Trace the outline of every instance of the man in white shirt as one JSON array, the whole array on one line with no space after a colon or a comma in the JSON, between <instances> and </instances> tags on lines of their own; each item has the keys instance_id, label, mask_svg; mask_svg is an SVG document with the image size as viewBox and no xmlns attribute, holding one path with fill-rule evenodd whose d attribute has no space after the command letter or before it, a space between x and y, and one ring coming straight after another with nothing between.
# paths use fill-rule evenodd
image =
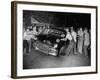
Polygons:
<instances>
[{"instance_id":1,"label":"man in white shirt","mask_svg":"<svg viewBox=\"0 0 100 80\"><path fill-rule=\"evenodd\" d=\"M72 39L72 37L70 33L68 28L64 30L66 31L66 37L60 40L68 41L67 40L71 41Z\"/></svg>"},{"instance_id":2,"label":"man in white shirt","mask_svg":"<svg viewBox=\"0 0 100 80\"><path fill-rule=\"evenodd\" d=\"M87 57L88 55L88 49L87 51L89 44L90 46L90 40L89 42L90 38L89 40L90 37L87 29L85 27L84 34L84 53Z\"/></svg>"},{"instance_id":3,"label":"man in white shirt","mask_svg":"<svg viewBox=\"0 0 100 80\"><path fill-rule=\"evenodd\" d=\"M32 30L32 39L37 40L37 37L35 37L39 34L38 33L36 29L36 26L34 26Z\"/></svg>"},{"instance_id":4,"label":"man in white shirt","mask_svg":"<svg viewBox=\"0 0 100 80\"><path fill-rule=\"evenodd\" d=\"M60 40L66 41L69 40L69 44L67 49L66 47L65 53L66 51L67 55L69 55L71 51L73 46L71 33L70 33L68 28L65 29L66 33L66 37Z\"/></svg>"},{"instance_id":5,"label":"man in white shirt","mask_svg":"<svg viewBox=\"0 0 100 80\"><path fill-rule=\"evenodd\" d=\"M83 52L83 29L81 27L78 31L78 41L77 48L79 53L82 54Z\"/></svg>"},{"instance_id":6,"label":"man in white shirt","mask_svg":"<svg viewBox=\"0 0 100 80\"><path fill-rule=\"evenodd\" d=\"M71 33L73 40L72 39L73 45L73 53L76 54L77 54L76 50L76 46L77 38L76 40L77 36L77 34L74 30L72 26L71 28Z\"/></svg>"},{"instance_id":7,"label":"man in white shirt","mask_svg":"<svg viewBox=\"0 0 100 80\"><path fill-rule=\"evenodd\" d=\"M24 31L23 38L23 52L25 48L26 49L26 53L29 53L30 51L30 44L31 40L30 42L31 38L29 35L29 29L27 29Z\"/></svg>"},{"instance_id":8,"label":"man in white shirt","mask_svg":"<svg viewBox=\"0 0 100 80\"><path fill-rule=\"evenodd\" d=\"M32 36L32 40L31 38L32 42L31 40L32 48L33 48L37 49L36 44L35 45L37 38L38 40L37 35L41 34L39 33L39 29L37 32L37 26L35 24L32 30L32 34L31 32Z\"/></svg>"}]
</instances>

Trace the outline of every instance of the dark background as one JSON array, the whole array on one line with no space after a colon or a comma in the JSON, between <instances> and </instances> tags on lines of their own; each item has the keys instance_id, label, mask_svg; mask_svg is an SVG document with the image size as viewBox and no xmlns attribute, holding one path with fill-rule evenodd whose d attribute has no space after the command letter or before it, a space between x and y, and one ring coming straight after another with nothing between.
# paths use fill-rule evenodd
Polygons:
<instances>
[{"instance_id":1,"label":"dark background","mask_svg":"<svg viewBox=\"0 0 100 80\"><path fill-rule=\"evenodd\" d=\"M72 26L76 29L79 27L84 27L82 28L87 27L89 30L91 27L91 20L90 22L91 18L91 14L85 13L75 13L61 12L54 12L40 11L35 11L23 10L24 25L27 26L31 25L31 19L29 18L33 17L41 23L47 23L55 25L57 27L71 27Z\"/></svg>"}]
</instances>

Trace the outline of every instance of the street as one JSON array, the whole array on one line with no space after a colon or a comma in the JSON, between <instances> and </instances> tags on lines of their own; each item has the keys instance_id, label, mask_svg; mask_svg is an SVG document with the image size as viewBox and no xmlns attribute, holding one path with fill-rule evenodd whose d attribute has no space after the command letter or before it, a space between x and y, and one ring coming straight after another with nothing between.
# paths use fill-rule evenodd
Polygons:
<instances>
[{"instance_id":1,"label":"street","mask_svg":"<svg viewBox=\"0 0 100 80\"><path fill-rule=\"evenodd\" d=\"M32 50L32 52L28 54L25 54L24 52L23 59L23 69L32 69L47 68L54 68L69 67L75 67L86 66L90 66L90 61L89 57L88 57L84 55L80 55L76 54L76 55L71 53L68 57L68 55L56 57L56 56L47 55L47 54L39 52L40 51Z\"/></svg>"}]
</instances>

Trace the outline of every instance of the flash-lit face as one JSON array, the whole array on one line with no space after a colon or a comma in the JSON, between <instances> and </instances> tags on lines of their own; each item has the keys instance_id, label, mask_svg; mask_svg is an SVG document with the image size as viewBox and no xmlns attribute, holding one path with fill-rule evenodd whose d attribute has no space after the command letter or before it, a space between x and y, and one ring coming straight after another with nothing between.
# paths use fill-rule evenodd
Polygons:
<instances>
[{"instance_id":1,"label":"flash-lit face","mask_svg":"<svg viewBox=\"0 0 100 80\"><path fill-rule=\"evenodd\" d=\"M80 31L82 31L82 28L80 28Z\"/></svg>"},{"instance_id":2,"label":"flash-lit face","mask_svg":"<svg viewBox=\"0 0 100 80\"><path fill-rule=\"evenodd\" d=\"M71 30L73 30L73 27L71 27Z\"/></svg>"},{"instance_id":3,"label":"flash-lit face","mask_svg":"<svg viewBox=\"0 0 100 80\"><path fill-rule=\"evenodd\" d=\"M29 29L25 30L28 31L29 31Z\"/></svg>"},{"instance_id":4,"label":"flash-lit face","mask_svg":"<svg viewBox=\"0 0 100 80\"><path fill-rule=\"evenodd\" d=\"M85 29L84 32L87 32L87 29Z\"/></svg>"},{"instance_id":5,"label":"flash-lit face","mask_svg":"<svg viewBox=\"0 0 100 80\"><path fill-rule=\"evenodd\" d=\"M66 32L70 32L69 31L68 27L66 30L65 28Z\"/></svg>"}]
</instances>

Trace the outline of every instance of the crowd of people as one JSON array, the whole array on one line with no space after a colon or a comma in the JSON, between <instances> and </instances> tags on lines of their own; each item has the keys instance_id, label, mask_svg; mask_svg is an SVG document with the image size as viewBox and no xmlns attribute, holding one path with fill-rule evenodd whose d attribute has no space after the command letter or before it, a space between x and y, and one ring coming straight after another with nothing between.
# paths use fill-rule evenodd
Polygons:
<instances>
[{"instance_id":1,"label":"crowd of people","mask_svg":"<svg viewBox=\"0 0 100 80\"><path fill-rule=\"evenodd\" d=\"M84 28L84 30L81 28L79 28L76 32L73 27L69 27L71 28L67 28L65 29L66 33L66 37L61 39L58 43L58 48L60 49L62 47L62 43L65 44L66 48L65 46L66 50L65 48L66 51L64 51L66 55L66 52L68 56L70 53L77 54L81 54L82 55L83 54L87 56L90 54L88 54L90 47L90 40L91 42L90 38L91 40L90 36L91 38L89 30L86 28ZM58 57L60 54L61 53L58 53Z\"/></svg>"},{"instance_id":2,"label":"crowd of people","mask_svg":"<svg viewBox=\"0 0 100 80\"><path fill-rule=\"evenodd\" d=\"M23 51L28 54L30 53L33 46L36 46L34 44L37 39L39 39L36 37L40 34L48 34L48 30L49 32L48 27L50 26L41 26L41 27L36 25L35 23L34 25L30 26L29 26L26 28L24 28L23 35ZM38 48L36 47L35 47L36 49Z\"/></svg>"},{"instance_id":3,"label":"crowd of people","mask_svg":"<svg viewBox=\"0 0 100 80\"><path fill-rule=\"evenodd\" d=\"M70 53L77 54L83 54L87 56L88 56L88 52L90 48L90 40L91 42L90 37L91 37L90 34L89 30L86 28L83 29L81 26L79 29L76 30L78 31L74 30L74 27L68 27L64 29L66 32L66 36L65 37L60 39L61 40L57 39L57 45L55 46L54 47L58 49L59 51L62 46L60 45L65 45L67 54L68 56ZM32 29L31 31L29 28L24 29L23 40L23 48L24 50L22 51L27 50L24 52L29 53L31 50L31 46L32 48L31 43L32 41L36 41L37 39L37 37L36 36L42 33L43 29L40 27L38 30L36 25L35 24ZM61 55L60 54L60 52L58 52L57 56ZM65 43L70 42L67 44ZM45 31L47 32L46 29ZM63 36L62 34L61 36Z\"/></svg>"}]
</instances>

